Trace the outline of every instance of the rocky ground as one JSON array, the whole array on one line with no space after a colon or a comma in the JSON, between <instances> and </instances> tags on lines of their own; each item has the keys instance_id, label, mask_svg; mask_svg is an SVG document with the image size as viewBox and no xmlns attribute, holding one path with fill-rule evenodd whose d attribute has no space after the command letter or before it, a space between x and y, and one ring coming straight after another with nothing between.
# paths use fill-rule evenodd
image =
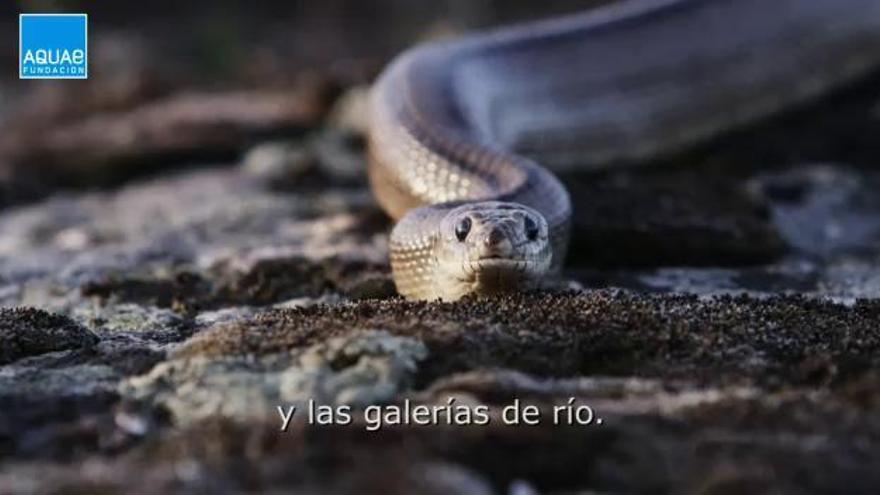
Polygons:
<instances>
[{"instance_id":1,"label":"rocky ground","mask_svg":"<svg viewBox=\"0 0 880 495\"><path fill-rule=\"evenodd\" d=\"M3 184L0 200L0 401L0 493L162 493L186 491L308 493L798 493L876 493L880 479L880 209L877 134L880 129L880 77L873 77L815 104L649 166L596 174L560 171L577 205L567 289L445 304L405 302L395 295L386 259L388 222L373 200L364 180L363 101L367 76L336 75L264 89L127 94L111 103L80 98L75 109L51 87L35 97L47 107L7 126L0 142ZM451 404L489 408L489 425L397 425L391 418L376 431L367 408ZM312 425L304 414L310 400L328 406L353 406L350 425ZM501 410L515 401L538 408L542 419L538 425L506 425ZM552 424L554 406L589 406L595 415L591 424ZM284 430L278 406L299 410Z\"/></svg>"}]
</instances>

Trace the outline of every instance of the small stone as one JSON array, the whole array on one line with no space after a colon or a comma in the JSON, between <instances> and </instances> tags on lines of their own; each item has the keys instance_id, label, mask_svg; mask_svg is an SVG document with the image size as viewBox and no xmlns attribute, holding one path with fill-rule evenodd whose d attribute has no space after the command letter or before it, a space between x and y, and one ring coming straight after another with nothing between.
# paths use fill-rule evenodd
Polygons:
<instances>
[{"instance_id":1,"label":"small stone","mask_svg":"<svg viewBox=\"0 0 880 495\"><path fill-rule=\"evenodd\" d=\"M362 135L351 131L331 129L327 129L314 138L313 145L318 161L319 166L326 175L335 180L358 183L363 182L366 176L366 162L364 156L365 142Z\"/></svg>"},{"instance_id":2,"label":"small stone","mask_svg":"<svg viewBox=\"0 0 880 495\"><path fill-rule=\"evenodd\" d=\"M316 161L311 151L307 148L298 143L286 141L273 141L260 144L248 151L243 160L243 170L245 174L267 185L275 188L295 185L300 182L302 178L314 169Z\"/></svg>"},{"instance_id":3,"label":"small stone","mask_svg":"<svg viewBox=\"0 0 880 495\"><path fill-rule=\"evenodd\" d=\"M368 127L369 113L369 98L370 90L369 86L355 86L344 93L336 102L331 109L328 118L328 124L337 129L365 135Z\"/></svg>"}]
</instances>

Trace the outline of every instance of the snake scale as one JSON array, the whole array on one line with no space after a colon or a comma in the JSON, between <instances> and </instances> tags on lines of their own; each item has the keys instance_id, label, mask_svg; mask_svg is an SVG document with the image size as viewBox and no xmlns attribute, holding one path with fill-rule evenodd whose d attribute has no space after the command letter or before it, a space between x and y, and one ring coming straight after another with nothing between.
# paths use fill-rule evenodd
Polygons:
<instances>
[{"instance_id":1,"label":"snake scale","mask_svg":"<svg viewBox=\"0 0 880 495\"><path fill-rule=\"evenodd\" d=\"M470 293L485 294L536 287L558 274L566 255L572 211L566 187L544 166L594 168L638 162L679 149L811 99L876 68L880 62L880 0L628 0L576 15L482 33L461 39L414 47L397 57L378 78L370 94L369 175L374 194L384 210L397 221L389 240L392 271L398 292L408 299L454 300Z\"/></svg>"}]
</instances>

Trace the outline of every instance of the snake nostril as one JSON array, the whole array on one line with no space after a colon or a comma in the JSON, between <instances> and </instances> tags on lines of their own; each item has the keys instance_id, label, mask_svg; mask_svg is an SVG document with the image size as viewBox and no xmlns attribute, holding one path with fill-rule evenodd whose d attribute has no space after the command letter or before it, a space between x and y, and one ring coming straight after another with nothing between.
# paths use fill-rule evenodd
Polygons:
<instances>
[{"instance_id":1,"label":"snake nostril","mask_svg":"<svg viewBox=\"0 0 880 495\"><path fill-rule=\"evenodd\" d=\"M493 228L489 233L486 239L486 244L490 246L495 246L501 243L504 239L504 235L501 230L497 228Z\"/></svg>"}]
</instances>

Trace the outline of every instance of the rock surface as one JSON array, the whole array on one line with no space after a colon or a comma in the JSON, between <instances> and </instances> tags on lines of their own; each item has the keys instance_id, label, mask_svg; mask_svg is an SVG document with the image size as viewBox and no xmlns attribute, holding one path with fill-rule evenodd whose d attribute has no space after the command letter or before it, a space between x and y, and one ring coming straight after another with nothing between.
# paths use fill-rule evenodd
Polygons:
<instances>
[{"instance_id":1,"label":"rock surface","mask_svg":"<svg viewBox=\"0 0 880 495\"><path fill-rule=\"evenodd\" d=\"M86 349L94 346L99 339L93 334L66 317L31 308L0 309L0 366L26 357L70 349Z\"/></svg>"}]
</instances>

